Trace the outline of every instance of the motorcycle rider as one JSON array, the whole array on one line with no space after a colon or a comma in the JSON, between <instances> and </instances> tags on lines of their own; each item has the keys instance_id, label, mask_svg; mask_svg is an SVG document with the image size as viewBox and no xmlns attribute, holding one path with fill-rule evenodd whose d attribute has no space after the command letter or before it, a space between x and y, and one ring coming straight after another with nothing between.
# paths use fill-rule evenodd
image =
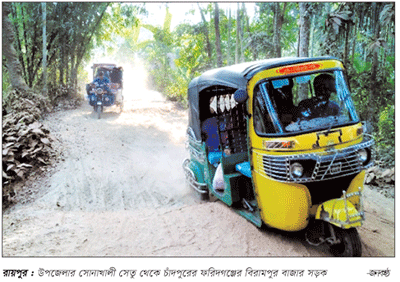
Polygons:
<instances>
[{"instance_id":1,"label":"motorcycle rider","mask_svg":"<svg viewBox=\"0 0 400 282\"><path fill-rule=\"evenodd\" d=\"M110 80L105 76L103 71L99 71L97 74L97 76L93 81L93 82L86 85L87 94L89 95L90 94L90 90L93 84L101 85L105 85L104 89L109 93L111 92L108 86L108 83L110 83Z\"/></svg>"},{"instance_id":2,"label":"motorcycle rider","mask_svg":"<svg viewBox=\"0 0 400 282\"><path fill-rule=\"evenodd\" d=\"M108 92L110 92L110 88L109 90L108 85L110 82L110 81L108 77L104 76L104 72L103 71L99 71L98 74L98 76L94 79L93 84L101 85L105 85L105 90Z\"/></svg>"}]
</instances>

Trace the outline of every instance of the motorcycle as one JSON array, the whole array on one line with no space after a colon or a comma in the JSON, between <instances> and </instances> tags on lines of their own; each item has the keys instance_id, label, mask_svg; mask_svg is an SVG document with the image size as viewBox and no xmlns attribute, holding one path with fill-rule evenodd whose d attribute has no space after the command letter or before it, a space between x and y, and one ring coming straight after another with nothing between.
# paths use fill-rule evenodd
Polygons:
<instances>
[{"instance_id":1,"label":"motorcycle","mask_svg":"<svg viewBox=\"0 0 400 282\"><path fill-rule=\"evenodd\" d=\"M110 106L114 105L115 101L115 95L109 91L108 92L108 87L105 83L100 85L96 83L92 85L92 88L89 95L89 104L93 107L94 111L97 115L98 119L102 118L101 117L101 113L103 112L104 108Z\"/></svg>"},{"instance_id":2,"label":"motorcycle","mask_svg":"<svg viewBox=\"0 0 400 282\"><path fill-rule=\"evenodd\" d=\"M122 94L123 86L123 71L122 67L118 67L114 64L95 64L92 66L93 72L93 79L95 76L95 74L101 71L110 79L110 83L100 85L96 83L87 84L87 89L88 95L89 105L93 107L94 111L99 119L100 119L105 107L110 107L115 105L119 108L119 112L122 113L124 104L123 93Z\"/></svg>"}]
</instances>

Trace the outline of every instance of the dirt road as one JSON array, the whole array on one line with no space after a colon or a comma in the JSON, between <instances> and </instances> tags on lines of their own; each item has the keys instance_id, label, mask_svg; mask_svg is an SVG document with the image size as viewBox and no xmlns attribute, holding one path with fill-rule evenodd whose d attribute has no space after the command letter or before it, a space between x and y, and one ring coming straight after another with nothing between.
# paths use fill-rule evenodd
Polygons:
<instances>
[{"instance_id":1,"label":"dirt road","mask_svg":"<svg viewBox=\"0 0 400 282\"><path fill-rule=\"evenodd\" d=\"M260 230L220 202L201 202L185 184L181 163L187 155L185 148L187 112L171 102L165 101L160 94L142 89L127 99L124 112L120 115L116 109L107 109L101 119L97 119L91 108L86 104L75 110L63 111L52 114L44 121L58 141L53 144L62 148L62 160L45 176L29 181L19 193L20 202L3 213L3 256L64 256L84 256L88 257L105 256L187 256L276 257L331 256L326 247L314 247L307 244L301 234L280 232L275 230ZM375 191L366 188L366 222L359 230L363 245L363 256L394 256L394 201L384 197Z\"/></svg>"}]
</instances>

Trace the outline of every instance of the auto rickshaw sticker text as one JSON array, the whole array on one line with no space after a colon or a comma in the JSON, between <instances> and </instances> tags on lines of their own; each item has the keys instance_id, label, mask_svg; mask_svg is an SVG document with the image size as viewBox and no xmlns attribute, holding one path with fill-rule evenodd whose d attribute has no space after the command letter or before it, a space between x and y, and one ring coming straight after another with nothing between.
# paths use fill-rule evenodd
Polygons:
<instances>
[{"instance_id":1,"label":"auto rickshaw sticker text","mask_svg":"<svg viewBox=\"0 0 400 282\"><path fill-rule=\"evenodd\" d=\"M308 63L310 64L306 64L291 66L280 68L277 71L277 73L284 74L289 74L303 72L307 71L311 71L319 69L322 65L323 64L313 63Z\"/></svg>"}]
</instances>

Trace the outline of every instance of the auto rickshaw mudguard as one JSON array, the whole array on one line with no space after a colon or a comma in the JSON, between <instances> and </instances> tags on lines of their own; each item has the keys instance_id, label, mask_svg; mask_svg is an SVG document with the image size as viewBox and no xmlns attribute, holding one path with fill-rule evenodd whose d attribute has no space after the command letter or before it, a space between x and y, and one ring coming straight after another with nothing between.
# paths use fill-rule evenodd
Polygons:
<instances>
[{"instance_id":1,"label":"auto rickshaw mudguard","mask_svg":"<svg viewBox=\"0 0 400 282\"><path fill-rule=\"evenodd\" d=\"M355 177L350 184L346 192L344 192L343 197L336 199L329 200L318 206L315 218L326 221L334 225L342 228L347 229L354 227L358 227L362 225L362 221L364 220L364 216L361 198L362 196L363 185L365 174L365 169L355 176Z\"/></svg>"},{"instance_id":2,"label":"auto rickshaw mudguard","mask_svg":"<svg viewBox=\"0 0 400 282\"><path fill-rule=\"evenodd\" d=\"M348 229L354 227L358 227L362 225L363 218L361 213L356 209L352 203L344 198L337 199L333 199L323 203L318 207L316 215L316 219L324 220L332 224L341 228Z\"/></svg>"}]
</instances>

